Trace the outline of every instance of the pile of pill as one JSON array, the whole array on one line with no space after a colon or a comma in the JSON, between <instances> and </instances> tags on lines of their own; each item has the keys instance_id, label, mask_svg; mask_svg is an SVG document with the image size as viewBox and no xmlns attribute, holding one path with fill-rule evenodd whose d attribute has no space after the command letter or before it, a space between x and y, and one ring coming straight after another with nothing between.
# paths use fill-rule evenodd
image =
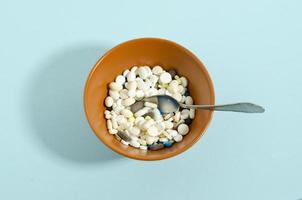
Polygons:
<instances>
[{"instance_id":1,"label":"pile of pill","mask_svg":"<svg viewBox=\"0 0 302 200\"><path fill-rule=\"evenodd\" d=\"M179 102L189 105L193 105L193 100L187 88L188 84L187 78L178 75L174 69L166 71L160 66L155 66L151 68L148 66L135 66L130 69L126 69L122 74L117 76L114 82L109 83L109 91L104 103L107 108L104 113L107 122L107 126L109 133L115 136L121 143L145 150L156 150L172 146L174 142L181 142L186 134L188 134L190 125L195 116L195 109L181 109L174 113L170 113L162 115L157 108L157 104L149 102L144 102L142 108L134 113L131 111L130 106L146 97L157 95L170 95Z\"/></svg>"}]
</instances>

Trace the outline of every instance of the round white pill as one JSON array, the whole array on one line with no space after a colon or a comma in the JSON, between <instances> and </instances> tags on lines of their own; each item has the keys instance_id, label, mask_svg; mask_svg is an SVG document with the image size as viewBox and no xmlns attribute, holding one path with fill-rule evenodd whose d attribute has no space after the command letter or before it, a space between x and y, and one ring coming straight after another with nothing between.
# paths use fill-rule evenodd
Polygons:
<instances>
[{"instance_id":1,"label":"round white pill","mask_svg":"<svg viewBox=\"0 0 302 200\"><path fill-rule=\"evenodd\" d=\"M151 136L147 136L146 139L146 143L149 145L153 144L155 140L155 138Z\"/></svg>"},{"instance_id":2,"label":"round white pill","mask_svg":"<svg viewBox=\"0 0 302 200\"><path fill-rule=\"evenodd\" d=\"M153 136L158 136L159 134L159 133L156 127L154 126L152 126L148 128L147 131L148 135Z\"/></svg>"},{"instance_id":3,"label":"round white pill","mask_svg":"<svg viewBox=\"0 0 302 200\"><path fill-rule=\"evenodd\" d=\"M169 84L168 88L167 88L170 93L177 93L178 91L178 82L176 80L172 80Z\"/></svg>"},{"instance_id":4,"label":"round white pill","mask_svg":"<svg viewBox=\"0 0 302 200\"><path fill-rule=\"evenodd\" d=\"M134 90L129 90L128 92L128 96L131 97L135 97L136 95L136 91Z\"/></svg>"},{"instance_id":5,"label":"round white pill","mask_svg":"<svg viewBox=\"0 0 302 200\"><path fill-rule=\"evenodd\" d=\"M126 89L122 89L119 93L121 99L125 99L128 98L128 90Z\"/></svg>"},{"instance_id":6,"label":"round white pill","mask_svg":"<svg viewBox=\"0 0 302 200\"><path fill-rule=\"evenodd\" d=\"M181 77L181 79L180 77L181 83L183 87L187 87L188 86L188 82L186 78L185 77Z\"/></svg>"},{"instance_id":7,"label":"round white pill","mask_svg":"<svg viewBox=\"0 0 302 200\"><path fill-rule=\"evenodd\" d=\"M183 95L185 93L185 89L182 85L178 85L178 92Z\"/></svg>"},{"instance_id":8,"label":"round white pill","mask_svg":"<svg viewBox=\"0 0 302 200\"><path fill-rule=\"evenodd\" d=\"M129 133L135 136L139 136L140 133L140 129L136 127L132 127L129 129Z\"/></svg>"},{"instance_id":9,"label":"round white pill","mask_svg":"<svg viewBox=\"0 0 302 200\"><path fill-rule=\"evenodd\" d=\"M166 90L162 88L158 90L158 94L160 95L164 95L166 91Z\"/></svg>"},{"instance_id":10,"label":"round white pill","mask_svg":"<svg viewBox=\"0 0 302 200\"><path fill-rule=\"evenodd\" d=\"M109 90L109 94L112 98L116 100L119 99L119 92L114 90Z\"/></svg>"},{"instance_id":11,"label":"round white pill","mask_svg":"<svg viewBox=\"0 0 302 200\"><path fill-rule=\"evenodd\" d=\"M181 119L185 119L184 120L188 118L189 118L190 112L188 109L183 109L181 112Z\"/></svg>"},{"instance_id":12,"label":"round white pill","mask_svg":"<svg viewBox=\"0 0 302 200\"><path fill-rule=\"evenodd\" d=\"M162 73L163 71L162 67L160 66L156 66L152 68L152 72L153 74L158 75Z\"/></svg>"},{"instance_id":13,"label":"round white pill","mask_svg":"<svg viewBox=\"0 0 302 200\"><path fill-rule=\"evenodd\" d=\"M145 79L147 78L149 74L148 69L147 69L144 67L139 67L137 70L137 72L140 78Z\"/></svg>"},{"instance_id":14,"label":"round white pill","mask_svg":"<svg viewBox=\"0 0 302 200\"><path fill-rule=\"evenodd\" d=\"M177 142L178 142L182 141L183 137L182 135L178 134L172 138Z\"/></svg>"},{"instance_id":15,"label":"round white pill","mask_svg":"<svg viewBox=\"0 0 302 200\"><path fill-rule=\"evenodd\" d=\"M107 107L111 107L113 105L114 101L112 97L108 96L107 96L105 100L105 104Z\"/></svg>"},{"instance_id":16,"label":"round white pill","mask_svg":"<svg viewBox=\"0 0 302 200\"><path fill-rule=\"evenodd\" d=\"M132 81L125 83L125 87L129 90L135 90L137 87L137 82L135 81Z\"/></svg>"},{"instance_id":17,"label":"round white pill","mask_svg":"<svg viewBox=\"0 0 302 200\"><path fill-rule=\"evenodd\" d=\"M130 71L127 75L127 80L128 82L133 81L135 81L136 76L134 72Z\"/></svg>"},{"instance_id":18,"label":"round white pill","mask_svg":"<svg viewBox=\"0 0 302 200\"><path fill-rule=\"evenodd\" d=\"M133 116L133 114L130 110L126 109L123 109L121 112L121 113L124 117L129 118Z\"/></svg>"},{"instance_id":19,"label":"round white pill","mask_svg":"<svg viewBox=\"0 0 302 200\"><path fill-rule=\"evenodd\" d=\"M131 71L127 69L125 70L124 70L123 75L124 77L128 76L126 75Z\"/></svg>"},{"instance_id":20,"label":"round white pill","mask_svg":"<svg viewBox=\"0 0 302 200\"><path fill-rule=\"evenodd\" d=\"M142 124L142 128L143 130L147 130L154 124L154 120L152 119L148 119L150 120L145 121L143 125Z\"/></svg>"},{"instance_id":21,"label":"round white pill","mask_svg":"<svg viewBox=\"0 0 302 200\"><path fill-rule=\"evenodd\" d=\"M119 91L123 88L122 85L116 82L111 82L109 85L109 87L110 89L115 91Z\"/></svg>"},{"instance_id":22,"label":"round white pill","mask_svg":"<svg viewBox=\"0 0 302 200\"><path fill-rule=\"evenodd\" d=\"M188 134L189 130L189 126L186 124L180 124L177 129L177 130L180 135L184 135Z\"/></svg>"},{"instance_id":23,"label":"round white pill","mask_svg":"<svg viewBox=\"0 0 302 200\"><path fill-rule=\"evenodd\" d=\"M120 75L118 75L115 80L115 82L121 85L123 85L125 82L126 81L124 76Z\"/></svg>"},{"instance_id":24,"label":"round white pill","mask_svg":"<svg viewBox=\"0 0 302 200\"><path fill-rule=\"evenodd\" d=\"M143 91L141 90L136 90L136 98L139 99L143 98L145 96Z\"/></svg>"},{"instance_id":25,"label":"round white pill","mask_svg":"<svg viewBox=\"0 0 302 200\"><path fill-rule=\"evenodd\" d=\"M161 74L159 80L160 82L165 84L171 82L172 78L170 74L166 72L165 72Z\"/></svg>"},{"instance_id":26,"label":"round white pill","mask_svg":"<svg viewBox=\"0 0 302 200\"><path fill-rule=\"evenodd\" d=\"M179 133L175 130L168 130L166 132L172 137L174 137Z\"/></svg>"},{"instance_id":27,"label":"round white pill","mask_svg":"<svg viewBox=\"0 0 302 200\"><path fill-rule=\"evenodd\" d=\"M191 96L187 96L185 100L185 104L188 105L192 105L193 104L193 100Z\"/></svg>"}]
</instances>

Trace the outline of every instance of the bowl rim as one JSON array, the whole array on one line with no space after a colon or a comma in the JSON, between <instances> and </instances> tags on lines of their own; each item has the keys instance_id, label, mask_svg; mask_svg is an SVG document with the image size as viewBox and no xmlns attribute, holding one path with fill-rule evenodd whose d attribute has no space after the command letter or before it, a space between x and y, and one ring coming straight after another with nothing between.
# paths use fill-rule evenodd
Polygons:
<instances>
[{"instance_id":1,"label":"bowl rim","mask_svg":"<svg viewBox=\"0 0 302 200\"><path fill-rule=\"evenodd\" d=\"M119 154L126 157L137 160L148 161L154 161L166 159L179 155L186 151L194 145L204 134L208 128L213 118L214 111L212 109L210 112L208 121L202 132L188 145L184 147L181 151L166 155L164 153L163 156L151 159L146 157L138 157L130 155L121 150L114 148L114 145L111 145L103 141L103 139L98 135L96 130L91 122L90 122L87 109L87 96L88 86L91 79L96 69L100 67L100 63L112 52L124 45L133 42L141 40L155 40L169 43L181 49L191 56L194 61L198 63L198 65L206 76L206 78L209 84L210 89L210 93L212 104L215 104L215 94L214 85L212 80L205 66L201 60L192 52L183 46L173 41L167 39L155 37L142 37L128 40L120 43L114 46L101 56L90 71L86 80L84 88L83 97L83 103L85 115L87 120L90 127L98 138L106 146L110 149Z\"/></svg>"}]
</instances>

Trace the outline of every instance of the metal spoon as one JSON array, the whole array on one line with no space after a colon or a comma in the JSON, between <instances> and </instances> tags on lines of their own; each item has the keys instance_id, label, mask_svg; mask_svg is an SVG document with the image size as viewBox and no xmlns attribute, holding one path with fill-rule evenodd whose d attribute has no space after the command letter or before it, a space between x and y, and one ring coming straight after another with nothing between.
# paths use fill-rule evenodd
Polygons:
<instances>
[{"instance_id":1,"label":"metal spoon","mask_svg":"<svg viewBox=\"0 0 302 200\"><path fill-rule=\"evenodd\" d=\"M189 108L198 109L210 110L223 111L231 111L235 112L254 113L262 113L266 110L264 108L258 105L251 103L245 103L247 102L229 104L217 105L188 105L181 103L177 102L173 97L166 95L158 95L149 97L137 102L131 106L131 110L135 112L140 108L138 107L143 106L143 102L150 102L154 103L158 105L158 108L163 114L170 113L178 111L180 107L182 108L191 109Z\"/></svg>"}]
</instances>

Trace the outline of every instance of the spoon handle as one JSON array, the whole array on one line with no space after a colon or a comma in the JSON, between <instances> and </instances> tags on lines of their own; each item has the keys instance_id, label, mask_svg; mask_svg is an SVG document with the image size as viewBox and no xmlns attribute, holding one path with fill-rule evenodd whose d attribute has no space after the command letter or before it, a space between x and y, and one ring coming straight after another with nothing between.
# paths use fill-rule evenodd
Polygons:
<instances>
[{"instance_id":1,"label":"spoon handle","mask_svg":"<svg viewBox=\"0 0 302 200\"><path fill-rule=\"evenodd\" d=\"M262 113L266 110L264 108L258 105L251 103L236 103L232 104L214 105L192 105L180 104L181 107L191 109L189 108L196 109L212 110L219 111L231 111L235 112L254 113Z\"/></svg>"}]
</instances>

